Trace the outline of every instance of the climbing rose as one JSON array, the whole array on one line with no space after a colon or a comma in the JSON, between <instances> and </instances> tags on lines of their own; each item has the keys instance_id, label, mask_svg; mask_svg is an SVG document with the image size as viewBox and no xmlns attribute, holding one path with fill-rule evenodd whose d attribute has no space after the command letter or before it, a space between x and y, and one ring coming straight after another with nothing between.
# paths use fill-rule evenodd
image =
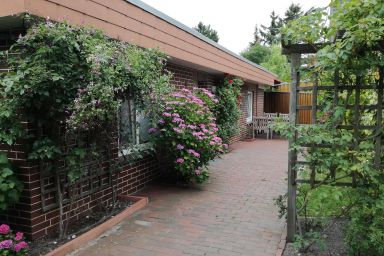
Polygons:
<instances>
[{"instance_id":1,"label":"climbing rose","mask_svg":"<svg viewBox=\"0 0 384 256\"><path fill-rule=\"evenodd\" d=\"M8 225L4 224L3 224L1 225L0 226L0 234L6 235L7 234L10 232L10 227Z\"/></svg>"},{"instance_id":2,"label":"climbing rose","mask_svg":"<svg viewBox=\"0 0 384 256\"><path fill-rule=\"evenodd\" d=\"M231 84L232 84L233 80L228 80L228 83Z\"/></svg>"}]
</instances>

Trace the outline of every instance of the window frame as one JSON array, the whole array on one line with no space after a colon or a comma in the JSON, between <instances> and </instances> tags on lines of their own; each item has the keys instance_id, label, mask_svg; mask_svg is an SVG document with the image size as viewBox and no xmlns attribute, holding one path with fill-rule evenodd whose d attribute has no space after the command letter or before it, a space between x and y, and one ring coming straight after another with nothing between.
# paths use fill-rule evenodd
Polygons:
<instances>
[{"instance_id":1,"label":"window frame","mask_svg":"<svg viewBox=\"0 0 384 256\"><path fill-rule=\"evenodd\" d=\"M121 135L122 131L122 124L121 126L122 115L121 111L122 106L120 106L118 111L117 112L118 139L119 156L127 156L133 153L134 149L128 145L134 146L141 145L144 147L147 146L151 144L152 143L148 141L144 142L140 142L141 138L140 137L140 125L138 121L140 115L140 111L135 106L133 97L129 97L131 98L124 99L122 103L123 104L127 104L129 105L128 110L129 111L131 126L130 124L131 133L131 137L132 143L125 143L123 140Z\"/></svg>"},{"instance_id":2,"label":"window frame","mask_svg":"<svg viewBox=\"0 0 384 256\"><path fill-rule=\"evenodd\" d=\"M254 96L253 91L247 91L246 102L246 108L247 112L246 121L247 123L251 123L253 119L253 115L254 101Z\"/></svg>"}]
</instances>

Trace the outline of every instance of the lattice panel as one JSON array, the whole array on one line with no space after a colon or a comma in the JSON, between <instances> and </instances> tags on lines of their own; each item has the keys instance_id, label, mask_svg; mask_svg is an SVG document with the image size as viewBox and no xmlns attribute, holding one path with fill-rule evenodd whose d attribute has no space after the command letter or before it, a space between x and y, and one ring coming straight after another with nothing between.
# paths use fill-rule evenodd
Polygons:
<instances>
[{"instance_id":1,"label":"lattice panel","mask_svg":"<svg viewBox=\"0 0 384 256\"><path fill-rule=\"evenodd\" d=\"M357 74L347 78L340 78L338 71L335 72L332 85L322 83L318 81L318 74L314 73L313 86L300 86L300 73L302 69L300 62L302 54L316 53L317 48L312 46L307 49L298 47L287 48L283 51L290 56L292 69L291 74L292 79L290 101L290 124L300 128L298 112L304 110L311 110L311 124L321 124L324 117L325 102L331 102L333 112L327 113L332 117L339 107L343 107L343 116L334 125L339 131L346 130L350 131L354 139L346 148L352 150L357 149L362 142L369 140L373 142L375 148L368 152L373 153L374 159L372 166L383 169L382 159L383 151L382 135L383 131L383 111L384 67L372 67L369 71L370 77L363 77ZM300 135L296 132L289 142L291 148L295 145L295 149L289 151L288 178L288 191L287 240L293 243L297 225L296 196L298 183L309 184L313 187L319 184L330 184L336 186L357 186L357 175L353 172L347 172L347 176L341 176L332 166L320 174L316 163L305 160L304 155L309 152L326 152L330 154L338 152L337 146L324 144L300 144ZM298 105L298 96L300 92L312 93L312 105ZM297 175L304 171L305 175Z\"/></svg>"}]
</instances>

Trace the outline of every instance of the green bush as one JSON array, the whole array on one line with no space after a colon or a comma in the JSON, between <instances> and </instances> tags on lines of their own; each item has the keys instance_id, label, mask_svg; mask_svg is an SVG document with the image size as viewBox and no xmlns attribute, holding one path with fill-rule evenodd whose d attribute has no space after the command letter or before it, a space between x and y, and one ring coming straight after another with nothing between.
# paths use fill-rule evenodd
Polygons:
<instances>
[{"instance_id":1,"label":"green bush","mask_svg":"<svg viewBox=\"0 0 384 256\"><path fill-rule=\"evenodd\" d=\"M0 153L0 206L0 210L5 210L12 204L18 202L20 196L23 189L23 187L21 183L16 176L15 169L9 161L5 153Z\"/></svg>"},{"instance_id":2,"label":"green bush","mask_svg":"<svg viewBox=\"0 0 384 256\"><path fill-rule=\"evenodd\" d=\"M224 80L224 85L217 88L216 94L219 102L215 105L214 110L217 120L217 124L219 129L218 136L222 138L225 143L229 143L231 137L239 133L239 120L241 113L239 104L239 100L241 93L241 86L243 85L243 81L238 78L234 78L227 76Z\"/></svg>"}]
</instances>

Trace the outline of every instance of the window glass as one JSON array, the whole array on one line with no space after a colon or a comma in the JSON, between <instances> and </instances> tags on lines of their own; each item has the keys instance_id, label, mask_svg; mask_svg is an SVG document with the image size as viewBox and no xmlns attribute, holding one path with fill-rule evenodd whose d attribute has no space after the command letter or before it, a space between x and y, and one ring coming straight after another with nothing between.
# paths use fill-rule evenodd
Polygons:
<instances>
[{"instance_id":1,"label":"window glass","mask_svg":"<svg viewBox=\"0 0 384 256\"><path fill-rule=\"evenodd\" d=\"M246 102L247 106L247 116L246 121L249 122L247 123L252 122L253 110L253 91L252 93L251 91L247 93L247 98Z\"/></svg>"},{"instance_id":2,"label":"window glass","mask_svg":"<svg viewBox=\"0 0 384 256\"><path fill-rule=\"evenodd\" d=\"M118 118L119 124L119 147L129 147L129 145L135 145L149 142L149 137L148 130L150 127L150 118L146 117L144 112L136 109L134 105L134 101L132 99L128 100L124 100L121 105Z\"/></svg>"}]
</instances>

